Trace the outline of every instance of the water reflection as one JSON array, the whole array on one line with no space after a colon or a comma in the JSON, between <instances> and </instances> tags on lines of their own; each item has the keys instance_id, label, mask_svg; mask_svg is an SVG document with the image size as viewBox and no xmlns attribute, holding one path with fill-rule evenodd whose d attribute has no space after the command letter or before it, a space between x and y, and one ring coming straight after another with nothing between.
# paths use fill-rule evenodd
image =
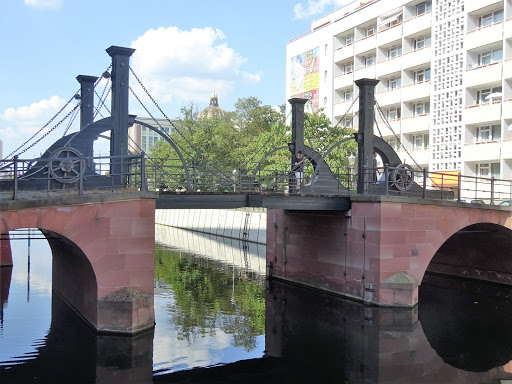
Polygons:
<instances>
[{"instance_id":1,"label":"water reflection","mask_svg":"<svg viewBox=\"0 0 512 384\"><path fill-rule=\"evenodd\" d=\"M51 294L47 282L51 256L31 271L30 300L27 300L27 266L16 259L13 270L0 269L0 301L2 305L0 335L0 383L39 382L110 383L114 382L233 383L286 383L290 382L391 383L504 383L512 378L512 332L507 325L512 317L511 292L501 287L466 283L427 275L420 288L420 305L413 309L401 309L369 307L353 301L276 281L266 283L260 272L258 253L225 239L209 239L205 236L194 234L191 241L187 234L173 233L174 248L158 243L155 252L155 312L157 325L154 331L130 338L96 334L57 296ZM203 242L199 252L193 252L193 243ZM44 257L33 252L33 263ZM231 264L221 259L230 252ZM223 251L228 242L233 251Z\"/></svg>"}]
</instances>

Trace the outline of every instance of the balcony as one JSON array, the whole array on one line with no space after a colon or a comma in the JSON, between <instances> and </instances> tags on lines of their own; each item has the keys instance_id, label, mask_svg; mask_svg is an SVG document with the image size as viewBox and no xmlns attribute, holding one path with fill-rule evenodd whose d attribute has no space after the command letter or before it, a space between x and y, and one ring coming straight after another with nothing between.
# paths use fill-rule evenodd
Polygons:
<instances>
[{"instance_id":1,"label":"balcony","mask_svg":"<svg viewBox=\"0 0 512 384\"><path fill-rule=\"evenodd\" d=\"M369 36L356 41L354 45L354 54L357 55L363 52L369 51L370 50L375 49L376 45L376 34Z\"/></svg>"},{"instance_id":2,"label":"balcony","mask_svg":"<svg viewBox=\"0 0 512 384\"><path fill-rule=\"evenodd\" d=\"M337 63L339 62L347 59L353 57L353 55L354 49L353 51L354 46L353 44L349 44L338 49L334 52L334 62Z\"/></svg>"},{"instance_id":3,"label":"balcony","mask_svg":"<svg viewBox=\"0 0 512 384\"><path fill-rule=\"evenodd\" d=\"M415 83L407 85L402 87L402 99L404 102L409 101L424 99L430 98L430 88L431 84L430 81L422 81L424 82Z\"/></svg>"},{"instance_id":4,"label":"balcony","mask_svg":"<svg viewBox=\"0 0 512 384\"><path fill-rule=\"evenodd\" d=\"M475 29L467 33L464 43L467 50L471 50L480 47L502 40L503 24L502 21L484 27Z\"/></svg>"},{"instance_id":5,"label":"balcony","mask_svg":"<svg viewBox=\"0 0 512 384\"><path fill-rule=\"evenodd\" d=\"M334 77L333 85L335 90L348 87L353 85L354 81L354 79L353 72L349 72L351 73L344 74Z\"/></svg>"},{"instance_id":6,"label":"balcony","mask_svg":"<svg viewBox=\"0 0 512 384\"><path fill-rule=\"evenodd\" d=\"M355 70L354 74L354 78L355 80L365 78L369 78L373 79L376 78L376 65L374 64L369 66L360 68Z\"/></svg>"},{"instance_id":7,"label":"balcony","mask_svg":"<svg viewBox=\"0 0 512 384\"><path fill-rule=\"evenodd\" d=\"M493 103L478 104L466 107L464 114L464 124L478 124L496 120L500 118L501 108L501 102L495 102Z\"/></svg>"},{"instance_id":8,"label":"balcony","mask_svg":"<svg viewBox=\"0 0 512 384\"><path fill-rule=\"evenodd\" d=\"M497 0L480 0L478 1L469 1L464 4L465 8L466 13L470 13L491 5L501 3L501 1Z\"/></svg>"},{"instance_id":9,"label":"balcony","mask_svg":"<svg viewBox=\"0 0 512 384\"><path fill-rule=\"evenodd\" d=\"M430 45L423 48L405 53L402 57L402 65L404 69L415 67L424 64L430 63L431 59L431 47Z\"/></svg>"},{"instance_id":10,"label":"balcony","mask_svg":"<svg viewBox=\"0 0 512 384\"><path fill-rule=\"evenodd\" d=\"M416 168L416 164L421 165L428 165L428 148L418 148L416 149L407 149L407 152L403 150L398 151L398 154L401 159L405 159L405 163L409 164Z\"/></svg>"},{"instance_id":11,"label":"balcony","mask_svg":"<svg viewBox=\"0 0 512 384\"><path fill-rule=\"evenodd\" d=\"M400 103L400 88L396 88L396 89L379 92L375 95L376 99L380 106L386 106Z\"/></svg>"},{"instance_id":12,"label":"balcony","mask_svg":"<svg viewBox=\"0 0 512 384\"><path fill-rule=\"evenodd\" d=\"M505 26L504 37L505 39L509 39L512 38L512 18L507 18L509 19L505 20Z\"/></svg>"},{"instance_id":13,"label":"balcony","mask_svg":"<svg viewBox=\"0 0 512 384\"><path fill-rule=\"evenodd\" d=\"M379 136L379 129L382 136L388 136L396 134L398 135L400 134L401 126L401 119L388 120L388 123L390 127L389 129L388 125L379 117L381 116L376 116L378 126L378 130L375 125L374 132L375 134Z\"/></svg>"},{"instance_id":14,"label":"balcony","mask_svg":"<svg viewBox=\"0 0 512 384\"><path fill-rule=\"evenodd\" d=\"M503 142L502 149L502 153L503 159L510 160L512 159L512 140L510 139L504 139Z\"/></svg>"},{"instance_id":15,"label":"balcony","mask_svg":"<svg viewBox=\"0 0 512 384\"><path fill-rule=\"evenodd\" d=\"M504 75L504 79L508 79L512 78L512 59L506 59L504 63L503 73Z\"/></svg>"},{"instance_id":16,"label":"balcony","mask_svg":"<svg viewBox=\"0 0 512 384\"><path fill-rule=\"evenodd\" d=\"M490 142L476 143L465 144L464 149L464 162L487 162L491 159L499 160L500 148L501 144L500 141L494 141Z\"/></svg>"},{"instance_id":17,"label":"balcony","mask_svg":"<svg viewBox=\"0 0 512 384\"><path fill-rule=\"evenodd\" d=\"M467 70L465 76L464 81L465 87L473 87L482 85L490 83L501 82L502 62L495 62L490 64L482 66L472 68Z\"/></svg>"},{"instance_id":18,"label":"balcony","mask_svg":"<svg viewBox=\"0 0 512 384\"><path fill-rule=\"evenodd\" d=\"M431 13L430 11L420 15L407 20L403 24L403 35L408 36L430 28L431 28L432 11Z\"/></svg>"},{"instance_id":19,"label":"balcony","mask_svg":"<svg viewBox=\"0 0 512 384\"><path fill-rule=\"evenodd\" d=\"M377 38L378 44L379 46L393 42L393 41L401 39L402 33L402 24L399 24L383 30L378 33Z\"/></svg>"},{"instance_id":20,"label":"balcony","mask_svg":"<svg viewBox=\"0 0 512 384\"><path fill-rule=\"evenodd\" d=\"M402 55L396 57L378 62L376 71L377 77L380 77L384 75L396 72L401 68L401 59Z\"/></svg>"},{"instance_id":21,"label":"balcony","mask_svg":"<svg viewBox=\"0 0 512 384\"><path fill-rule=\"evenodd\" d=\"M412 117L403 117L401 126L402 130L402 134L412 133L416 132L429 131L430 125L430 114L423 114L418 116Z\"/></svg>"},{"instance_id":22,"label":"balcony","mask_svg":"<svg viewBox=\"0 0 512 384\"><path fill-rule=\"evenodd\" d=\"M350 101L345 101L337 103L334 104L333 111L333 115L338 117L339 116L344 116L349 110L353 102L353 100L348 100ZM357 101L354 105L357 110ZM355 111L353 107L351 113Z\"/></svg>"},{"instance_id":23,"label":"balcony","mask_svg":"<svg viewBox=\"0 0 512 384\"><path fill-rule=\"evenodd\" d=\"M504 119L508 119L512 120L512 99L505 99L504 102L502 111Z\"/></svg>"}]
</instances>

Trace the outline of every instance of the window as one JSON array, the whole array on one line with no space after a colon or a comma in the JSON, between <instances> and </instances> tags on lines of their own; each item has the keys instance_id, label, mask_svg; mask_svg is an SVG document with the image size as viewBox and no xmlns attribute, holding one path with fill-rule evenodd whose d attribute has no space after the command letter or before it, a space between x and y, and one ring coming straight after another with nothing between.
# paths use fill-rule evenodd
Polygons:
<instances>
[{"instance_id":1,"label":"window","mask_svg":"<svg viewBox=\"0 0 512 384\"><path fill-rule=\"evenodd\" d=\"M400 148L400 144L396 137L392 137L385 140L395 151L398 151Z\"/></svg>"},{"instance_id":2,"label":"window","mask_svg":"<svg viewBox=\"0 0 512 384\"><path fill-rule=\"evenodd\" d=\"M500 87L488 88L477 91L476 103L478 104L482 104L492 102L492 101L497 99L501 99L501 96L502 88L500 85Z\"/></svg>"},{"instance_id":3,"label":"window","mask_svg":"<svg viewBox=\"0 0 512 384\"><path fill-rule=\"evenodd\" d=\"M501 125L494 125L490 126L483 126L477 127L476 131L475 142L486 142L490 141L499 140L501 137Z\"/></svg>"},{"instance_id":4,"label":"window","mask_svg":"<svg viewBox=\"0 0 512 384\"><path fill-rule=\"evenodd\" d=\"M324 101L323 102L325 108L327 105L327 97L324 97Z\"/></svg>"},{"instance_id":5,"label":"window","mask_svg":"<svg viewBox=\"0 0 512 384\"><path fill-rule=\"evenodd\" d=\"M411 141L412 145L412 149L417 150L424 149L428 147L429 134L420 134L418 135L412 135Z\"/></svg>"},{"instance_id":6,"label":"window","mask_svg":"<svg viewBox=\"0 0 512 384\"><path fill-rule=\"evenodd\" d=\"M345 117L340 121L340 125L345 128L348 127L353 127L353 117Z\"/></svg>"},{"instance_id":7,"label":"window","mask_svg":"<svg viewBox=\"0 0 512 384\"><path fill-rule=\"evenodd\" d=\"M349 101L353 99L353 90L351 89L347 89L342 92L342 97L343 101Z\"/></svg>"},{"instance_id":8,"label":"window","mask_svg":"<svg viewBox=\"0 0 512 384\"><path fill-rule=\"evenodd\" d=\"M427 69L421 69L414 72L414 83L419 83L430 80L430 68L425 68Z\"/></svg>"},{"instance_id":9,"label":"window","mask_svg":"<svg viewBox=\"0 0 512 384\"><path fill-rule=\"evenodd\" d=\"M324 72L324 81L327 81L328 75L327 77L328 73L326 69Z\"/></svg>"},{"instance_id":10,"label":"window","mask_svg":"<svg viewBox=\"0 0 512 384\"><path fill-rule=\"evenodd\" d=\"M349 34L340 38L341 47L342 46L346 46L353 43L354 41L354 34L352 33L350 34Z\"/></svg>"},{"instance_id":11,"label":"window","mask_svg":"<svg viewBox=\"0 0 512 384\"><path fill-rule=\"evenodd\" d=\"M492 178L490 177L499 178L500 176L500 164L498 163L481 163L476 165L476 173L478 177Z\"/></svg>"},{"instance_id":12,"label":"window","mask_svg":"<svg viewBox=\"0 0 512 384\"><path fill-rule=\"evenodd\" d=\"M376 30L376 26L372 24L373 25L369 25L371 26L366 27L365 32L365 37L367 37L375 34Z\"/></svg>"},{"instance_id":13,"label":"window","mask_svg":"<svg viewBox=\"0 0 512 384\"><path fill-rule=\"evenodd\" d=\"M364 57L364 60L365 66L369 66L375 64L376 62L376 58L375 54L371 54L371 55Z\"/></svg>"},{"instance_id":14,"label":"window","mask_svg":"<svg viewBox=\"0 0 512 384\"><path fill-rule=\"evenodd\" d=\"M413 49L415 50L423 48L430 45L431 44L431 40L430 36L422 36L415 39L414 38L413 45Z\"/></svg>"},{"instance_id":15,"label":"window","mask_svg":"<svg viewBox=\"0 0 512 384\"><path fill-rule=\"evenodd\" d=\"M399 88L401 85L401 78L399 77L393 77L388 80L388 90L393 90Z\"/></svg>"},{"instance_id":16,"label":"window","mask_svg":"<svg viewBox=\"0 0 512 384\"><path fill-rule=\"evenodd\" d=\"M503 15L503 10L499 10L497 11L491 12L483 15L479 18L479 22L478 24L479 28L487 26L498 22L503 21L504 13Z\"/></svg>"},{"instance_id":17,"label":"window","mask_svg":"<svg viewBox=\"0 0 512 384\"><path fill-rule=\"evenodd\" d=\"M355 65L352 62L344 64L343 69L344 73L349 73L353 72L354 66Z\"/></svg>"},{"instance_id":18,"label":"window","mask_svg":"<svg viewBox=\"0 0 512 384\"><path fill-rule=\"evenodd\" d=\"M328 53L328 44L325 44L324 53L324 55L327 55Z\"/></svg>"},{"instance_id":19,"label":"window","mask_svg":"<svg viewBox=\"0 0 512 384\"><path fill-rule=\"evenodd\" d=\"M424 2L417 5L416 6L416 16L418 16L425 13L429 11L431 11L432 6L432 2L430 1L426 2Z\"/></svg>"},{"instance_id":20,"label":"window","mask_svg":"<svg viewBox=\"0 0 512 384\"><path fill-rule=\"evenodd\" d=\"M388 58L393 58L401 55L402 53L402 47L400 46L393 46L388 49Z\"/></svg>"},{"instance_id":21,"label":"window","mask_svg":"<svg viewBox=\"0 0 512 384\"><path fill-rule=\"evenodd\" d=\"M387 110L387 119L390 120L395 120L400 119L400 108L396 107L395 107Z\"/></svg>"},{"instance_id":22,"label":"window","mask_svg":"<svg viewBox=\"0 0 512 384\"><path fill-rule=\"evenodd\" d=\"M412 105L412 109L413 115L414 117L422 115L427 114L430 112L430 105L429 101L424 101L422 102L413 103Z\"/></svg>"},{"instance_id":23,"label":"window","mask_svg":"<svg viewBox=\"0 0 512 384\"><path fill-rule=\"evenodd\" d=\"M478 54L478 65L487 65L492 63L493 62L499 61L503 59L503 53L502 49L495 49Z\"/></svg>"}]
</instances>

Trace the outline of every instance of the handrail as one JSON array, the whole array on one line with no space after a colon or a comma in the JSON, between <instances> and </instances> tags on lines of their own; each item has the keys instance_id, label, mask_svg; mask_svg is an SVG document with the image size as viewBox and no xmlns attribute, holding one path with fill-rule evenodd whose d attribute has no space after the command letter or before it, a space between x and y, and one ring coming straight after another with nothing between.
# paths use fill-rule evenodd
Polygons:
<instances>
[{"instance_id":1,"label":"handrail","mask_svg":"<svg viewBox=\"0 0 512 384\"><path fill-rule=\"evenodd\" d=\"M0 161L0 194L11 199L23 198L27 193L36 193L49 196L58 192L75 193L79 195L90 193L100 193L128 189L144 191L186 191L184 170L179 159L166 159L158 164L155 159L147 160L143 152L139 155L88 157L81 158L76 156L42 159L14 159ZM497 204L504 201L512 201L512 180L466 175L455 172L432 172L402 164L396 167L386 166L362 170L365 182L365 194L374 195L400 196L421 199L430 199ZM297 181L289 163L272 164L262 168L254 164L230 163L216 164L194 161L189 168L193 177L193 188L194 192L289 194L295 193ZM302 193L317 195L347 196L356 194L358 175L347 167L329 167L339 186L323 183L323 175L311 170L309 165L304 172L305 177L310 173L315 177L300 179L300 185L311 187L301 189ZM110 174L110 169L125 169L121 174ZM121 162L125 167L111 167Z\"/></svg>"}]
</instances>

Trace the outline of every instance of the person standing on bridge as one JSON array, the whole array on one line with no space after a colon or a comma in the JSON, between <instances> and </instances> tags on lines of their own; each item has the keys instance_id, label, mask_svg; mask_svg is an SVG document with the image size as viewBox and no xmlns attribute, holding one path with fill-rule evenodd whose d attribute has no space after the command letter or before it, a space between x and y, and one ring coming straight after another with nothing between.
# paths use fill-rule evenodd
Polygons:
<instances>
[{"instance_id":1,"label":"person standing on bridge","mask_svg":"<svg viewBox=\"0 0 512 384\"><path fill-rule=\"evenodd\" d=\"M377 174L379 173L380 176L380 172L378 172L378 168L377 154L374 150L373 155L373 175L372 173L373 180L372 180L374 183L378 181Z\"/></svg>"},{"instance_id":2,"label":"person standing on bridge","mask_svg":"<svg viewBox=\"0 0 512 384\"><path fill-rule=\"evenodd\" d=\"M296 178L297 182L296 187L296 193L300 193L301 180L302 182L304 175L304 160L302 151L299 151L297 154L296 160L294 164L293 170L295 173Z\"/></svg>"}]
</instances>

